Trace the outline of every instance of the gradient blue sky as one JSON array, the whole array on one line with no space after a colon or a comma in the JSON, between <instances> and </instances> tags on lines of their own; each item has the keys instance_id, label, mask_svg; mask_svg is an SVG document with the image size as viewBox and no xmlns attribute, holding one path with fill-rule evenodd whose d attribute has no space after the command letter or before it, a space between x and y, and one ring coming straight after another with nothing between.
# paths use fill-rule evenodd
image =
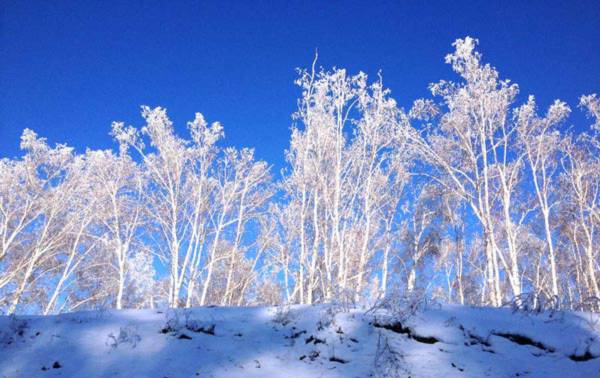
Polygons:
<instances>
[{"instance_id":1,"label":"gradient blue sky","mask_svg":"<svg viewBox=\"0 0 600 378\"><path fill-rule=\"evenodd\" d=\"M321 65L344 67L353 73L362 70L373 76L381 68L385 84L403 107L409 107L413 99L427 95L428 82L456 78L443 60L455 39L469 35L479 38L484 58L498 68L503 76L519 83L523 94L535 93L543 106L559 97L574 106L580 94L600 91L600 1L432 2L400 1L330 2L220 1L203 2L165 1L22 1L0 0L0 157L16 157L22 128L32 128L51 142L65 142L79 149L115 147L108 135L111 121L118 119L140 127L139 105L166 106L180 133L196 111L202 111L209 121L218 120L225 125L226 145L255 146L257 155L273 164L276 171L283 167L283 151L288 145L291 117L299 92L293 84L296 67L309 67L316 47ZM572 122L588 124L580 114Z\"/></svg>"}]
</instances>

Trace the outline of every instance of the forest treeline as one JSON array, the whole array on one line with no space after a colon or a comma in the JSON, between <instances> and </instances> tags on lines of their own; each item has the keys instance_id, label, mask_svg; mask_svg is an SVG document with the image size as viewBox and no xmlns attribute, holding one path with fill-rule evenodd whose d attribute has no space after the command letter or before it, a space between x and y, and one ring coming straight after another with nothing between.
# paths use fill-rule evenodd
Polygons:
<instances>
[{"instance_id":1,"label":"forest treeline","mask_svg":"<svg viewBox=\"0 0 600 378\"><path fill-rule=\"evenodd\" d=\"M517 85L502 78L494 67L483 62L474 38L458 39L446 60L456 74L455 81L443 80L430 85L431 97L416 100L409 111L398 106L380 76L371 81L363 72L352 76L342 69L326 70L313 67L299 71L297 82L300 93L282 175L275 175L268 163L255 158L252 149L223 147L224 128L217 122L208 123L200 112L187 125L186 137L178 136L164 108L142 107L143 126L138 128L116 121L111 127L116 149L79 152L64 144L52 146L30 129L23 130L20 157L0 159L0 312L46 314L100 308L186 307L208 305L238 305L290 303L350 302L395 296L422 295L451 303L499 306L516 300L569 309L600 310L600 98L593 94L582 96L574 109L558 99L546 109L538 109L534 96L521 96ZM589 124L571 128L570 112L585 112Z\"/></svg>"}]
</instances>

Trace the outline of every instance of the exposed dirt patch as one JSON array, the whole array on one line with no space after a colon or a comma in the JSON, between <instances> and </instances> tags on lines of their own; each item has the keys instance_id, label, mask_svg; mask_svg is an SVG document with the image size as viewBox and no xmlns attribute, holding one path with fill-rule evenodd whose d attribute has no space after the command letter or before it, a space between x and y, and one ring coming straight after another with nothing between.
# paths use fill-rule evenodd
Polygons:
<instances>
[{"instance_id":1,"label":"exposed dirt patch","mask_svg":"<svg viewBox=\"0 0 600 378\"><path fill-rule=\"evenodd\" d=\"M329 358L329 361L344 364L348 363L349 361L343 359L335 356L333 356Z\"/></svg>"},{"instance_id":2,"label":"exposed dirt patch","mask_svg":"<svg viewBox=\"0 0 600 378\"><path fill-rule=\"evenodd\" d=\"M493 332L492 335L493 335L505 338L511 341L520 345L529 345L537 348L551 353L555 352L554 348L547 346L540 342L534 340L526 336L518 334L511 333Z\"/></svg>"},{"instance_id":3,"label":"exposed dirt patch","mask_svg":"<svg viewBox=\"0 0 600 378\"><path fill-rule=\"evenodd\" d=\"M320 353L317 351L311 351L311 353L307 356L308 355L303 355L299 357L299 360L304 360L307 358L311 360L309 361L313 361L316 359L320 356Z\"/></svg>"},{"instance_id":4,"label":"exposed dirt patch","mask_svg":"<svg viewBox=\"0 0 600 378\"><path fill-rule=\"evenodd\" d=\"M587 349L585 353L580 355L574 354L568 356L570 359L576 362L583 362L591 360L596 358L599 356L595 356L591 354L589 350L588 351Z\"/></svg>"},{"instance_id":5,"label":"exposed dirt patch","mask_svg":"<svg viewBox=\"0 0 600 378\"><path fill-rule=\"evenodd\" d=\"M173 328L169 327L166 327L162 328L159 332L163 334L167 334L172 332L176 332L175 331Z\"/></svg>"},{"instance_id":6,"label":"exposed dirt patch","mask_svg":"<svg viewBox=\"0 0 600 378\"><path fill-rule=\"evenodd\" d=\"M321 339L312 335L305 340L306 345L307 344L312 343L316 345L320 343L326 344L326 341L323 339Z\"/></svg>"},{"instance_id":7,"label":"exposed dirt patch","mask_svg":"<svg viewBox=\"0 0 600 378\"><path fill-rule=\"evenodd\" d=\"M189 324L185 326L187 330L197 333L203 333L209 335L215 335L215 328L216 328L215 324L211 324L206 326L201 326L197 324Z\"/></svg>"},{"instance_id":8,"label":"exposed dirt patch","mask_svg":"<svg viewBox=\"0 0 600 378\"><path fill-rule=\"evenodd\" d=\"M302 335L302 334L306 334L307 332L306 330L303 330L295 332L293 331L290 336L285 336L286 339L295 339Z\"/></svg>"},{"instance_id":9,"label":"exposed dirt patch","mask_svg":"<svg viewBox=\"0 0 600 378\"><path fill-rule=\"evenodd\" d=\"M465 371L464 370L464 368L462 368L457 365L453 362L452 361L451 366L455 368L461 372Z\"/></svg>"},{"instance_id":10,"label":"exposed dirt patch","mask_svg":"<svg viewBox=\"0 0 600 378\"><path fill-rule=\"evenodd\" d=\"M373 322L372 325L377 328L383 328L391 331L397 333L403 334L416 341L427 344L434 344L440 341L440 340L434 337L428 336L424 336L416 334L411 328L405 327L399 322L385 323Z\"/></svg>"}]
</instances>

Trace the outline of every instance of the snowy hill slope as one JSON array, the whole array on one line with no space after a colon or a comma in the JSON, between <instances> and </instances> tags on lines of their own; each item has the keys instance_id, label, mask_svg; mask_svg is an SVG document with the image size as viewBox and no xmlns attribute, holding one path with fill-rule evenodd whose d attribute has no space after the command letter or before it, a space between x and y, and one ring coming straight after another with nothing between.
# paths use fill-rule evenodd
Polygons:
<instances>
[{"instance_id":1,"label":"snowy hill slope","mask_svg":"<svg viewBox=\"0 0 600 378\"><path fill-rule=\"evenodd\" d=\"M208 307L189 310L139 310L84 312L44 317L0 317L0 377L119 377L360 377L380 376L445 377L516 376L539 377L600 377L600 316L581 313L561 313L553 315L525 315L505 309L475 308L445 305L420 312L401 322L384 312L336 311L330 306L317 306L294 306L289 309L271 307L229 308Z\"/></svg>"}]
</instances>

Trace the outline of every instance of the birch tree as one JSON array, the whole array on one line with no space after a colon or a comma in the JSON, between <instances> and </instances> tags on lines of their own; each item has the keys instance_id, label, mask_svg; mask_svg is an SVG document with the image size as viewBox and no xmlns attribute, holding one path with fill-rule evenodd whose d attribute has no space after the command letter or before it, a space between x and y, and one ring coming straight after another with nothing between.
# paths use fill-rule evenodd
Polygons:
<instances>
[{"instance_id":1,"label":"birch tree","mask_svg":"<svg viewBox=\"0 0 600 378\"><path fill-rule=\"evenodd\" d=\"M502 187L504 218L509 226L511 222L509 196L514 186L514 163L509 162L509 136L513 135L508 123L509 108L518 92L518 87L507 80L499 80L497 71L488 64L481 64L481 54L475 51L476 40L469 37L455 41L455 52L446 56L446 61L464 81L460 83L441 81L430 86L433 95L441 97L448 111L440 116L437 128L425 128L426 138L414 137L414 142L426 162L430 164L432 177L440 184L460 197L466 202L482 228L486 263L486 283L489 289L489 302L499 307L503 299L500 282L500 263L505 268L514 296L520 293L520 276L518 270L517 251L511 246L508 261L500 249L494 210L494 182L499 176ZM431 103L420 101L413 110L413 114L420 115L439 111ZM506 227L508 233L512 232Z\"/></svg>"},{"instance_id":2,"label":"birch tree","mask_svg":"<svg viewBox=\"0 0 600 378\"><path fill-rule=\"evenodd\" d=\"M113 274L115 291L114 298L116 309L123 309L126 286L130 280L129 274L130 262L136 252L144 249L141 245L140 234L143 223L144 212L142 196L144 185L141 174L137 165L129 156L125 145L121 145L121 152L118 156L109 151L100 151L88 152L88 162L91 173L89 179L95 185L93 194L98 204L97 222L99 242L103 244L102 249L109 253L111 262L108 267Z\"/></svg>"},{"instance_id":3,"label":"birch tree","mask_svg":"<svg viewBox=\"0 0 600 378\"><path fill-rule=\"evenodd\" d=\"M556 222L552 219L555 208L559 201L557 182L560 156L560 132L556 129L569 114L570 110L566 104L557 100L551 107L544 118L536 115L536 106L534 97L530 96L528 102L517 110L516 114L518 125L519 147L523 150L533 184L533 187L542 218L552 285L552 295L559 297L559 280L557 267L553 226Z\"/></svg>"},{"instance_id":4,"label":"birch tree","mask_svg":"<svg viewBox=\"0 0 600 378\"><path fill-rule=\"evenodd\" d=\"M195 203L189 203L199 198L190 194L193 159L193 154L198 153L198 149L209 148L222 136L222 126L214 122L209 128L202 115L197 113L194 121L190 122L188 126L193 136L194 142L209 142L211 145L190 147L190 142L177 136L174 132L173 125L163 108L142 107L142 115L147 123L140 131L132 127L125 127L123 123L113 123L113 134L119 142L133 147L142 157L148 182L145 196L149 214L158 236L155 241L160 253L168 265L170 271L168 301L170 307L179 307L181 294L194 253L198 253L197 244L199 239L197 222L190 227L190 220L197 219L192 212L204 210ZM147 136L155 152L147 152L142 136ZM191 243L186 243L191 232L193 236Z\"/></svg>"},{"instance_id":5,"label":"birch tree","mask_svg":"<svg viewBox=\"0 0 600 378\"><path fill-rule=\"evenodd\" d=\"M46 140L40 137L33 131L26 129L21 138L21 149L27 153L23 158L25 173L25 186L19 190L30 193L35 200L38 208L37 214L29 223L26 234L21 234L24 238L15 254L12 265L14 285L14 291L9 302L8 313L14 313L22 301L28 289L32 289L36 279L45 274L45 269L52 258L60 249L65 241L66 233L73 225L74 219L68 216L70 204L76 193L78 164L74 163L74 158L72 149L64 145L58 145L53 148L47 145Z\"/></svg>"}]
</instances>

